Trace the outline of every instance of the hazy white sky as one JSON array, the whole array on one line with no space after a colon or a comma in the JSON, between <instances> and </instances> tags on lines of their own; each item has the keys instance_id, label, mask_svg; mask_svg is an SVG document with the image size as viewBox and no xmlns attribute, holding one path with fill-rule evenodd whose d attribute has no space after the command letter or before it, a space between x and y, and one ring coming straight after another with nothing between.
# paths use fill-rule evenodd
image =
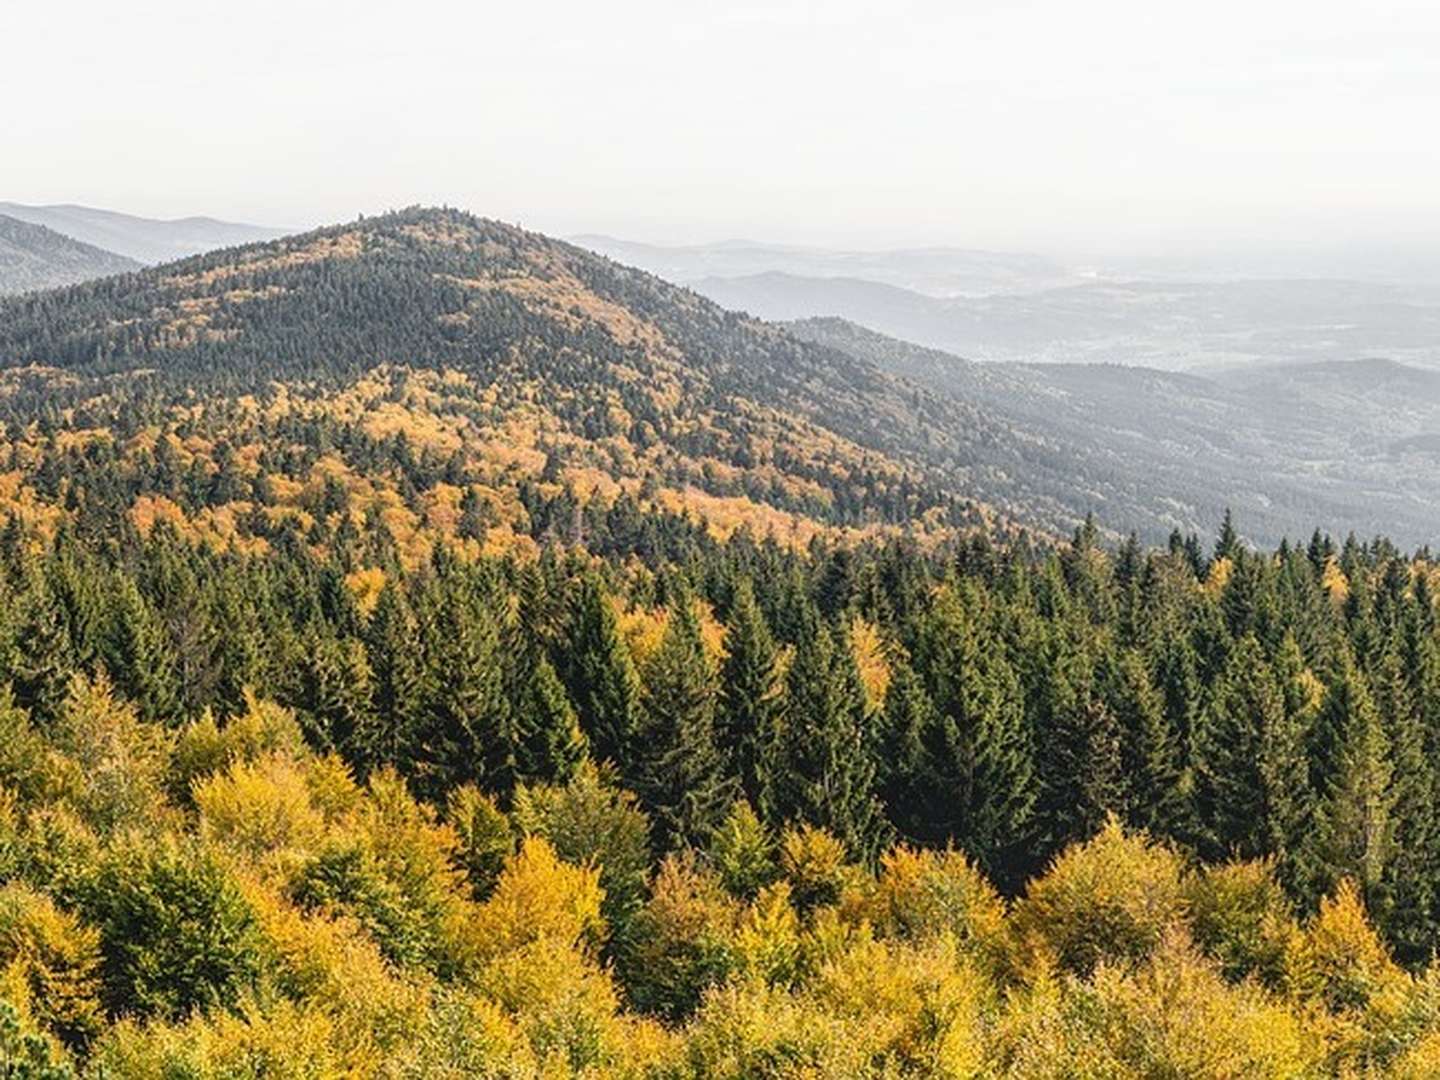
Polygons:
<instances>
[{"instance_id":1,"label":"hazy white sky","mask_svg":"<svg viewBox=\"0 0 1440 1080\"><path fill-rule=\"evenodd\" d=\"M417 202L444 202L554 232L603 231L645 240L703 240L730 236L854 245L936 244L1104 251L1266 244L1440 241L1440 5L1433 0L1090 0L713 0L503 0L313 3L301 0L6 1L0 21L0 200L89 203L158 217L199 213L296 227Z\"/></svg>"}]
</instances>

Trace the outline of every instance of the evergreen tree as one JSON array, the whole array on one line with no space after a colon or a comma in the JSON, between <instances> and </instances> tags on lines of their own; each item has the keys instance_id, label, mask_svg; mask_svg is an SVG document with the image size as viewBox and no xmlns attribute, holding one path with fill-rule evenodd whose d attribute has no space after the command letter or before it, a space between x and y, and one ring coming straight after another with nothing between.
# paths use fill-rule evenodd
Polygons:
<instances>
[{"instance_id":1,"label":"evergreen tree","mask_svg":"<svg viewBox=\"0 0 1440 1080\"><path fill-rule=\"evenodd\" d=\"M744 579L736 588L727 625L726 652L721 671L721 700L717 728L717 741L732 771L739 779L748 799L758 801L764 748L772 742L783 691L778 665L778 649L756 601L750 580Z\"/></svg>"},{"instance_id":2,"label":"evergreen tree","mask_svg":"<svg viewBox=\"0 0 1440 1080\"><path fill-rule=\"evenodd\" d=\"M425 706L428 696L417 623L402 586L390 580L381 590L366 631L366 647L373 680L374 696L367 729L356 734L362 768L390 765L409 775L415 768L423 730Z\"/></svg>"},{"instance_id":3,"label":"evergreen tree","mask_svg":"<svg viewBox=\"0 0 1440 1080\"><path fill-rule=\"evenodd\" d=\"M1424 720L1398 649L1385 652L1374 678L1375 700L1389 740L1392 779L1389 791L1393 829L1393 857L1385 868L1383 892L1390 909L1384 914L1387 929L1399 955L1407 962L1418 965L1428 959L1438 939L1432 928L1436 898L1437 828L1435 805L1436 775L1427 753Z\"/></svg>"},{"instance_id":4,"label":"evergreen tree","mask_svg":"<svg viewBox=\"0 0 1440 1080\"><path fill-rule=\"evenodd\" d=\"M179 714L180 694L172 650L160 622L149 608L134 581L126 578L117 591L109 647L107 651L107 666L118 689L133 702L144 719L177 724L181 719Z\"/></svg>"},{"instance_id":5,"label":"evergreen tree","mask_svg":"<svg viewBox=\"0 0 1440 1080\"><path fill-rule=\"evenodd\" d=\"M1249 635L1238 643L1204 717L1196 748L1196 796L1207 853L1211 858L1257 858L1273 853L1280 861L1283 876L1293 880L1292 866L1310 809L1303 731L1287 707L1283 691L1257 640Z\"/></svg>"},{"instance_id":6,"label":"evergreen tree","mask_svg":"<svg viewBox=\"0 0 1440 1080\"><path fill-rule=\"evenodd\" d=\"M425 682L432 694L418 741L416 771L422 790L435 799L462 783L494 784L493 775L506 757L506 732L509 719L500 652L499 630L488 606L452 577L443 579L424 626L427 670Z\"/></svg>"},{"instance_id":7,"label":"evergreen tree","mask_svg":"<svg viewBox=\"0 0 1440 1080\"><path fill-rule=\"evenodd\" d=\"M1119 728L1124 782L1124 816L1133 825L1158 835L1173 836L1184 834L1189 822L1189 801L1182 787L1182 768L1177 740L1167 718L1163 696L1156 690L1141 656L1131 651L1108 657L1099 674L1103 697Z\"/></svg>"},{"instance_id":8,"label":"evergreen tree","mask_svg":"<svg viewBox=\"0 0 1440 1080\"><path fill-rule=\"evenodd\" d=\"M639 723L642 687L627 645L621 635L612 599L598 578L589 575L579 590L571 619L566 680L582 726L589 739L592 752L597 760L610 761L622 769L631 759L632 743Z\"/></svg>"},{"instance_id":9,"label":"evergreen tree","mask_svg":"<svg viewBox=\"0 0 1440 1080\"><path fill-rule=\"evenodd\" d=\"M508 770L491 755L487 773L488 784L505 794L517 783L565 783L587 756L587 743L580 728L577 715L553 666L545 655L537 651L527 663L528 672L519 678L520 693L511 705L512 721Z\"/></svg>"},{"instance_id":10,"label":"evergreen tree","mask_svg":"<svg viewBox=\"0 0 1440 1080\"><path fill-rule=\"evenodd\" d=\"M715 723L719 692L717 675L706 651L692 600L683 591L671 606L660 647L647 663L644 676L643 721L636 749L637 791L653 822L657 847L664 850L680 846L703 847L739 795L739 785L728 772L716 738Z\"/></svg>"},{"instance_id":11,"label":"evergreen tree","mask_svg":"<svg viewBox=\"0 0 1440 1080\"><path fill-rule=\"evenodd\" d=\"M314 625L304 637L304 658L299 699L296 703L308 719L307 735L317 747L336 750L352 760L363 761L367 752L361 741L374 731L373 696L373 678L364 646L358 639L338 639Z\"/></svg>"},{"instance_id":12,"label":"evergreen tree","mask_svg":"<svg viewBox=\"0 0 1440 1080\"><path fill-rule=\"evenodd\" d=\"M1322 723L1327 734L1326 757L1320 764L1325 785L1317 817L1315 865L1321 891L1327 891L1342 878L1352 878L1361 889L1371 910L1385 912L1389 906L1383 888L1387 868L1395 848L1395 793L1391 785L1393 770L1390 758L1391 746L1377 709L1359 671L1351 664L1344 664L1330 680Z\"/></svg>"},{"instance_id":13,"label":"evergreen tree","mask_svg":"<svg viewBox=\"0 0 1440 1080\"><path fill-rule=\"evenodd\" d=\"M875 765L865 749L862 694L852 656L830 628L818 624L799 643L787 678L786 699L775 746L767 762L767 774L762 784L765 818L775 826L796 820L825 829L841 841L854 856L865 858L875 855L886 833L881 806L875 792Z\"/></svg>"},{"instance_id":14,"label":"evergreen tree","mask_svg":"<svg viewBox=\"0 0 1440 1080\"><path fill-rule=\"evenodd\" d=\"M916 663L929 673L928 688L937 727L920 738L925 757L918 774L929 781L919 794L931 821L946 831L940 838L959 844L1000 877L1023 847L1035 801L1034 755L1019 682L996 641L986 641L953 592L942 592L916 638Z\"/></svg>"}]
</instances>

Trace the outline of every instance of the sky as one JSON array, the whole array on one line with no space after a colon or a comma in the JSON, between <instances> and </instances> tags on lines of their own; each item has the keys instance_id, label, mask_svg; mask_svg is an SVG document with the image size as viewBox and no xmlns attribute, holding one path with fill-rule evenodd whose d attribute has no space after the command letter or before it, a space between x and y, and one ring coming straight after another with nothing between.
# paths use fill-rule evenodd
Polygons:
<instances>
[{"instance_id":1,"label":"sky","mask_svg":"<svg viewBox=\"0 0 1440 1080\"><path fill-rule=\"evenodd\" d=\"M1167 254L1237 248L1440 244L1440 6L1432 0L1210 0L1202 5L1142 0L720 0L504 0L315 3L305 0L13 1L0 24L0 201L82 203L164 218L195 213L297 228L416 203L446 203L557 234L599 232L662 243L741 238L848 247L947 245L1029 250Z\"/></svg>"}]
</instances>

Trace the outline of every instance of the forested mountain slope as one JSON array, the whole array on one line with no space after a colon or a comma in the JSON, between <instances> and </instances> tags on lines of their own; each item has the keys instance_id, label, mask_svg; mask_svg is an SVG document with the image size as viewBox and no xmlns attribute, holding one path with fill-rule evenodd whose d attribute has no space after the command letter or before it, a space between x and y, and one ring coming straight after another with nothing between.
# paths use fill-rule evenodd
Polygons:
<instances>
[{"instance_id":1,"label":"forested mountain slope","mask_svg":"<svg viewBox=\"0 0 1440 1080\"><path fill-rule=\"evenodd\" d=\"M1257 551L1227 516L1213 542L1177 533L1167 546L1109 545L1095 522L1038 539L968 492L997 491L1029 522L1073 497L1074 446L1028 438L980 405L881 370L959 366L978 393L996 373L884 340L816 345L564 244L451 211L413 210L0 304L0 1067L49 1080L326 1076L805 1080L1045 1076L1432 1077L1440 1060L1440 565L1384 540L1330 539ZM1388 393L1418 396L1424 384L1399 371Z\"/></svg>"},{"instance_id":2,"label":"forested mountain slope","mask_svg":"<svg viewBox=\"0 0 1440 1080\"><path fill-rule=\"evenodd\" d=\"M882 335L841 319L810 319L788 325L792 333L873 362L882 369L965 401L1020 437L1032 431L1071 449L1066 478L1105 523L1155 541L1171 528L1193 532L1232 507L1256 543L1276 544L1284 537L1306 536L1316 524L1362 535L1384 534L1417 546L1440 540L1440 489L1435 479L1440 421L1440 373L1383 360L1263 366L1199 374L1102 364L977 363Z\"/></svg>"},{"instance_id":3,"label":"forested mountain slope","mask_svg":"<svg viewBox=\"0 0 1440 1080\"><path fill-rule=\"evenodd\" d=\"M0 294L46 289L137 269L139 264L130 259L72 239L47 228L0 214Z\"/></svg>"},{"instance_id":4,"label":"forested mountain slope","mask_svg":"<svg viewBox=\"0 0 1440 1080\"><path fill-rule=\"evenodd\" d=\"M559 242L453 211L411 210L13 302L0 309L0 358L7 387L0 414L19 433L40 416L60 417L126 459L160 439L184 468L220 468L217 447L232 454L230 469L256 470L264 432L285 424L323 425L323 449L357 473L371 470L363 455L401 440L427 473L411 486L484 487L486 499L512 502L520 479L564 487L578 500L625 495L704 514L720 528L785 529L801 539L818 524L863 530L910 522L920 529L967 527L1000 518L1067 533L1089 507L1064 484L1065 450L1040 435L1020 439L963 400L927 392L840 351L812 345L652 277ZM214 491L190 496L187 511L223 511L227 501ZM94 461L99 451L71 446L67 452ZM316 479L303 469L285 474L302 485ZM266 470L275 468L272 447L263 454Z\"/></svg>"}]
</instances>

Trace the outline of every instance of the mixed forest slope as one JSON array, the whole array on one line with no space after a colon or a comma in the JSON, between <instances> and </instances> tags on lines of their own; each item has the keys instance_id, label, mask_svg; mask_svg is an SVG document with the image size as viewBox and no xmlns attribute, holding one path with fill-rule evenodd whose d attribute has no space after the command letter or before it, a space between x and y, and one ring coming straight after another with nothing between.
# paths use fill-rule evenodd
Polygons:
<instances>
[{"instance_id":1,"label":"mixed forest slope","mask_svg":"<svg viewBox=\"0 0 1440 1080\"><path fill-rule=\"evenodd\" d=\"M1382 359L1270 365L1192 373L1105 364L975 363L942 351L891 338L842 319L815 318L786 325L795 335L840 349L895 375L966 401L1018 437L1032 431L1068 448L1067 462L1056 478L1055 498L1083 499L1106 525L1158 543L1170 530L1201 531L1229 506L1244 523L1248 538L1265 545L1308 535L1315 525L1366 536L1382 534L1418 547L1440 539L1434 447L1440 432L1440 373Z\"/></svg>"},{"instance_id":2,"label":"mixed forest slope","mask_svg":"<svg viewBox=\"0 0 1440 1080\"><path fill-rule=\"evenodd\" d=\"M1440 1049L1440 565L1382 539L1253 549L1227 515L1213 544L1178 532L1167 546L1109 545L1094 522L1040 544L1007 521L1046 519L1044 477L1063 506L1066 448L1017 435L985 409L916 382L945 357L905 355L908 379L881 370L895 344L872 339L873 357L811 343L569 246L451 211L414 210L0 304L0 1067L49 1080L325 1076L832 1080L1044 1076L1436 1076ZM1011 493L1004 511L967 498L971 490ZM1418 393L1402 370L1389 393Z\"/></svg>"},{"instance_id":3,"label":"mixed forest slope","mask_svg":"<svg viewBox=\"0 0 1440 1080\"><path fill-rule=\"evenodd\" d=\"M140 264L123 256L77 241L45 227L0 214L0 294L46 289L138 269Z\"/></svg>"},{"instance_id":4,"label":"mixed forest slope","mask_svg":"<svg viewBox=\"0 0 1440 1080\"><path fill-rule=\"evenodd\" d=\"M311 456L354 473L370 473L372 457L402 444L424 475L409 470L410 495L449 485L440 499L484 499L502 522L522 525L513 505L521 480L567 491L576 501L624 496L700 514L724 532L746 523L762 534L779 529L802 541L819 525L869 531L907 522L924 531L1016 520L1065 533L1085 514L1084 499L1061 499L1064 450L1039 437L1020 439L962 400L923 391L841 351L810 344L645 274L545 237L453 211L412 210L259 245L213 253L130 276L14 301L0 310L0 418L34 437L36 418L59 415L135 468L136 453L173 453L179 468L257 474L259 449L287 424L324 428ZM184 497L185 514L245 515L228 488ZM296 484L322 483L311 462L284 475ZM407 509L423 516L426 508L407 496Z\"/></svg>"}]
</instances>

